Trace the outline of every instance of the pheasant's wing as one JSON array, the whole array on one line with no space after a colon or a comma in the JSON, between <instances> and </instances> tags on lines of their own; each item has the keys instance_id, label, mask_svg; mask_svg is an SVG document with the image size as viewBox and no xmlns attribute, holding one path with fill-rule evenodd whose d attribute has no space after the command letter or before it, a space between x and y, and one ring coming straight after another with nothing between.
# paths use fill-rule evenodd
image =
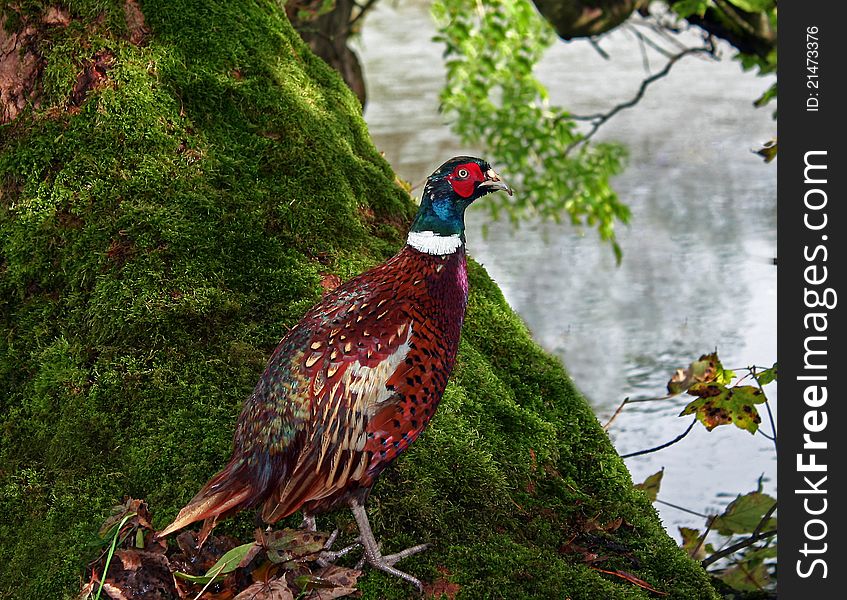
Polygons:
<instances>
[{"instance_id":1,"label":"pheasant's wing","mask_svg":"<svg viewBox=\"0 0 847 600\"><path fill-rule=\"evenodd\" d=\"M160 538L198 520L206 520L201 537L207 535L219 517L264 503L263 516L268 523L297 510L304 501L326 495L344 486L349 479L364 475L369 457L363 451L368 419L384 405L391 402L392 394L385 384L401 365L409 347L413 317L398 299L398 282L359 276L326 295L279 343L251 396L247 399L236 427L233 455L224 469L210 479L169 525L157 534Z\"/></svg>"},{"instance_id":2,"label":"pheasant's wing","mask_svg":"<svg viewBox=\"0 0 847 600\"><path fill-rule=\"evenodd\" d=\"M343 291L339 296L345 300L335 304L322 304L322 310L306 318L321 324L305 345L305 352L297 359L306 387L308 415L303 416L305 427L302 435L289 448L290 456L297 456L281 483L265 501L262 514L265 521L272 522L295 511L305 502L326 498L344 489L353 482L368 482L373 453L366 448L372 430L368 424L374 417L392 406L401 395L394 383L412 366L406 363L417 318L416 309L398 296L388 285L347 299Z\"/></svg>"}]
</instances>

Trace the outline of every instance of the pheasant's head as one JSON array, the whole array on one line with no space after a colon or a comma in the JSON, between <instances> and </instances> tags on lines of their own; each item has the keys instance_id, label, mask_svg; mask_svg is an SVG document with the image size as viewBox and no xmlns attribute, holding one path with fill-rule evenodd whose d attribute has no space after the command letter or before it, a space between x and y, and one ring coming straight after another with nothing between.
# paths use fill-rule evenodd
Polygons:
<instances>
[{"instance_id":1,"label":"pheasant's head","mask_svg":"<svg viewBox=\"0 0 847 600\"><path fill-rule=\"evenodd\" d=\"M422 196L419 210L410 230L409 244L422 251L442 255L441 249L453 247L452 252L465 241L464 211L473 201L491 192L502 190L511 195L512 190L499 176L486 161L475 157L459 156L446 161L428 177Z\"/></svg>"}]
</instances>

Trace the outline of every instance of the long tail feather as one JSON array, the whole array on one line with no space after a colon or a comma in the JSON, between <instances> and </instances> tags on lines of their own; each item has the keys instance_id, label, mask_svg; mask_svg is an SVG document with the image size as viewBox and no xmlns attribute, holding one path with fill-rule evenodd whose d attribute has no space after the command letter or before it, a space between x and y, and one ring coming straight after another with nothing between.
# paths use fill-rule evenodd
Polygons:
<instances>
[{"instance_id":1,"label":"long tail feather","mask_svg":"<svg viewBox=\"0 0 847 600\"><path fill-rule=\"evenodd\" d=\"M203 529L205 539L219 518L256 505L265 495L264 486L255 484L255 479L250 477L243 462L233 460L223 470L213 477L179 513L174 521L155 535L159 539L200 520L206 520Z\"/></svg>"}]
</instances>

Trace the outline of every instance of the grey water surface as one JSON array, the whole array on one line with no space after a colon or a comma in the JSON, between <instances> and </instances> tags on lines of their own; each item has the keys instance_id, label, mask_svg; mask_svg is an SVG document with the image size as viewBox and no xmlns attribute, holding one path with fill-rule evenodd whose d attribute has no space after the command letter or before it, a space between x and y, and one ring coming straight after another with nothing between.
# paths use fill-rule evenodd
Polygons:
<instances>
[{"instance_id":1,"label":"grey water surface","mask_svg":"<svg viewBox=\"0 0 847 600\"><path fill-rule=\"evenodd\" d=\"M773 81L742 72L727 46L722 62L687 56L668 75L651 86L636 107L619 113L599 130L597 138L626 144L631 157L626 171L614 180L614 187L633 212L631 224L617 229L624 256L618 267L610 248L590 229L580 231L567 224L529 223L514 231L507 222L491 222L483 209L468 213L468 249L500 285L506 297L543 347L558 355L604 424L625 397L660 397L672 372L716 347L726 367L770 366L776 359L776 168L750 151L776 134L775 105L756 110L751 103ZM364 66L369 98L365 114L374 141L400 176L416 184L445 159L460 153L485 154L480 148L466 147L452 134L438 110L438 95L445 79L440 44L430 40L435 33L425 0L406 0L396 3L381 1L368 17L356 47ZM772 441L728 425L708 433L698 425L687 438L665 450L626 460L635 482L665 467L660 499L705 514L719 512L738 494L754 490L761 475L765 491L776 494L776 457ZM603 112L634 95L646 74L637 39L623 30L600 40L610 59L603 59L586 41L556 42L536 71L550 91L550 101L579 114ZM692 417L678 418L685 398L628 405L611 426L609 436L621 454L656 446L684 432ZM678 538L677 526L703 527L703 519L663 504L656 505L669 532ZM652 73L662 68L665 59L651 50L648 54ZM776 383L767 388L775 413ZM763 428L770 434L769 420L763 409Z\"/></svg>"}]
</instances>

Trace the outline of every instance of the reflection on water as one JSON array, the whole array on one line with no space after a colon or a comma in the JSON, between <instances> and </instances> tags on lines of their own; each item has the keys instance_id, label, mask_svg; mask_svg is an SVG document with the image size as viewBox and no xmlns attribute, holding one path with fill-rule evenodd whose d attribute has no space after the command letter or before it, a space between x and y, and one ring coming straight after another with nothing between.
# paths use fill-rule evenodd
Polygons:
<instances>
[{"instance_id":1,"label":"reflection on water","mask_svg":"<svg viewBox=\"0 0 847 600\"><path fill-rule=\"evenodd\" d=\"M776 169L749 151L776 134L770 108L756 111L750 104L771 82L742 73L736 62L687 59L679 62L669 76L653 85L636 108L620 113L600 130L597 138L620 141L630 149L629 169L615 180L615 188L632 210L632 223L618 232L625 259L618 268L611 252L590 229L580 233L568 225L526 224L515 232L505 223L489 223L487 238L481 233L488 214L478 209L468 215L469 252L484 265L542 346L562 357L576 383L604 423L624 397L659 396L673 371L717 347L725 366L771 365L776 358ZM434 33L426 3L406 1L396 6L381 2L368 18L359 47L369 88L369 103L365 115L375 142L401 176L417 184L443 160L458 153L480 153L457 142L437 112L438 94L444 79L440 45L430 41ZM776 491L776 458L770 441L730 426L707 432L699 426L682 442L662 451L626 460L636 482L665 466L661 499L704 513L718 511L737 494L754 489L758 476L765 474L765 491ZM602 41L612 60L605 61L586 42L557 43L536 71L550 89L552 102L566 105L576 113L597 113L633 96L644 74L639 46L624 32L616 32ZM689 420L677 418L685 400L628 405L609 432L622 455L656 445L681 434ZM676 525L701 526L696 517L659 505L664 524L676 535ZM652 55L653 70L661 69L663 58Z\"/></svg>"}]
</instances>

